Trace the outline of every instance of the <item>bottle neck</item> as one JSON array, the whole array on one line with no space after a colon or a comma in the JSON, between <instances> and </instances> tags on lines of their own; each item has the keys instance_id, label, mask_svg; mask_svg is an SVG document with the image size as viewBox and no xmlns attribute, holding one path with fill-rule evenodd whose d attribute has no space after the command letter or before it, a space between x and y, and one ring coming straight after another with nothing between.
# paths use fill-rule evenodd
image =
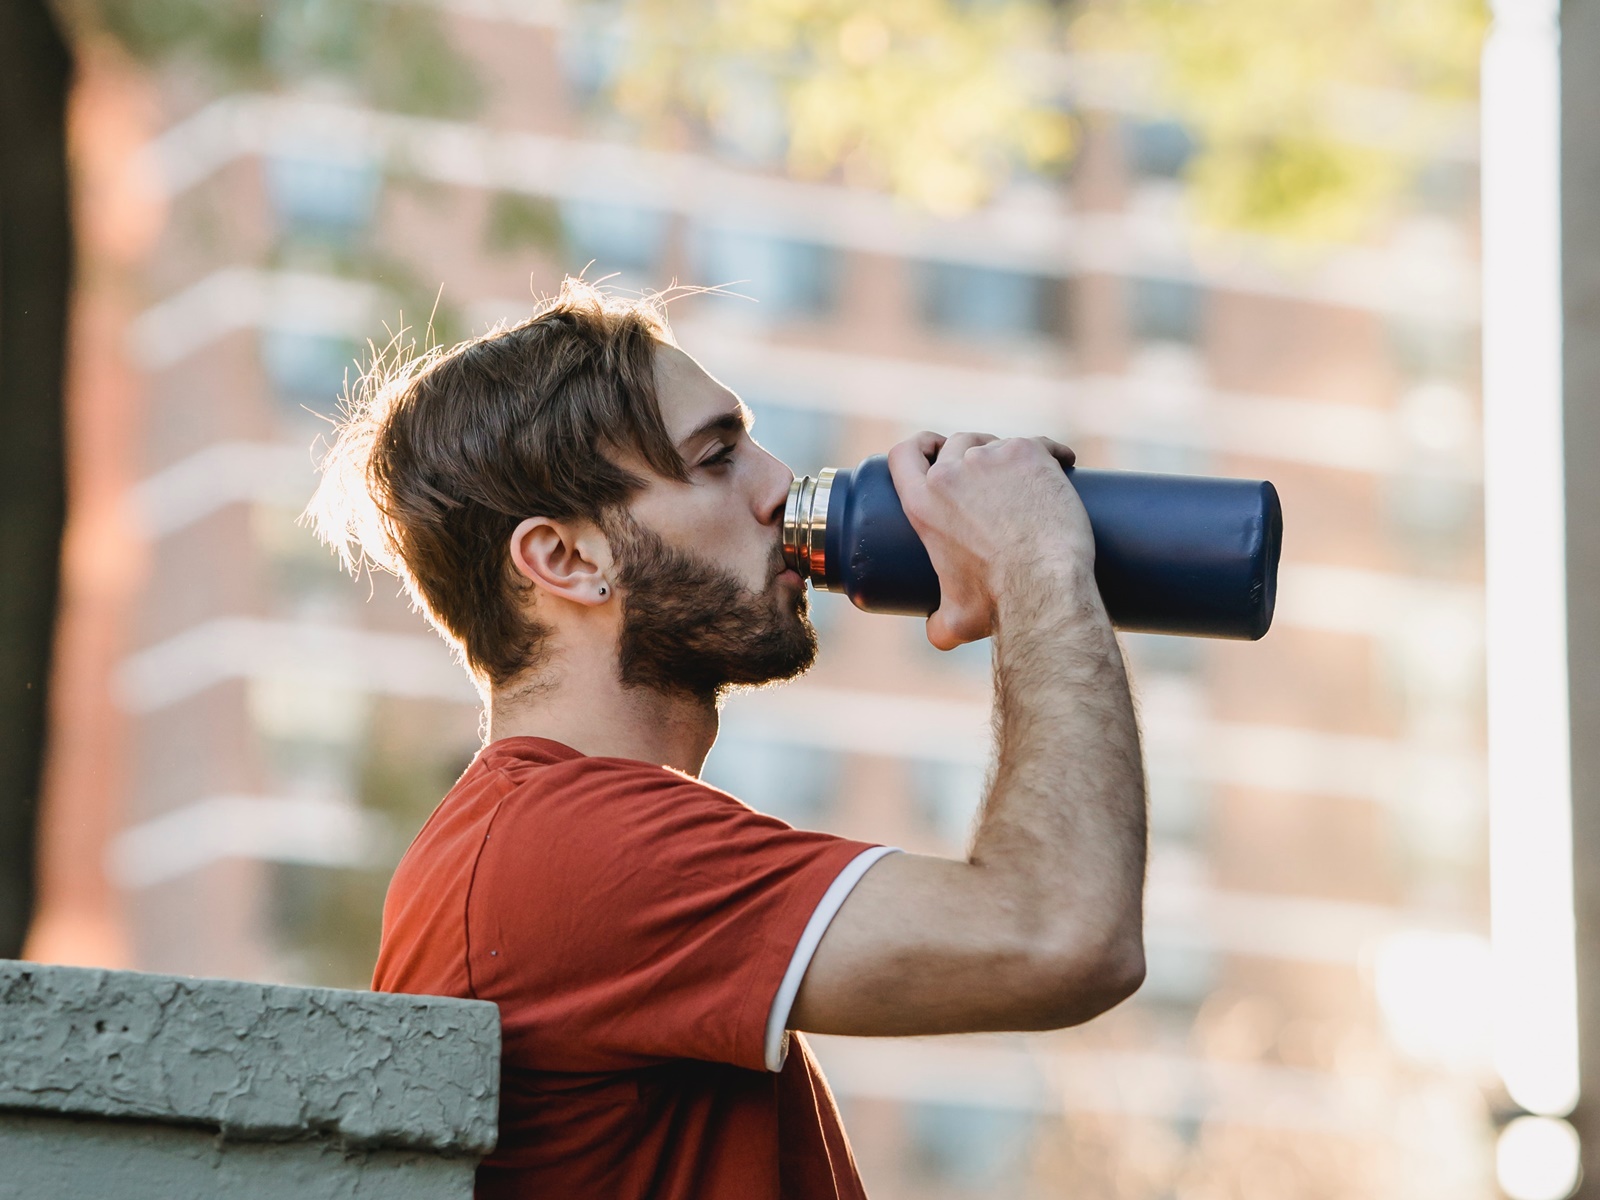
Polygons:
<instances>
[{"instance_id":1,"label":"bottle neck","mask_svg":"<svg viewBox=\"0 0 1600 1200\"><path fill-rule=\"evenodd\" d=\"M782 536L782 548L786 564L816 587L826 587L826 525L836 468L825 468L814 478L810 476L797 477L791 484L785 508Z\"/></svg>"}]
</instances>

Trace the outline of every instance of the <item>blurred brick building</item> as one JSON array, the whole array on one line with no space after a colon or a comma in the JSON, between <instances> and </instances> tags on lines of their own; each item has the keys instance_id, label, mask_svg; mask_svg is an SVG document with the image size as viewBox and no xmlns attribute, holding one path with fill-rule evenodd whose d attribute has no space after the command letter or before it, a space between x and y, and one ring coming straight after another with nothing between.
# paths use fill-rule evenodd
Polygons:
<instances>
[{"instance_id":1,"label":"blurred brick building","mask_svg":"<svg viewBox=\"0 0 1600 1200\"><path fill-rule=\"evenodd\" d=\"M852 463L920 427L1049 434L1073 444L1086 465L1272 478L1284 498L1287 538L1276 626L1258 645L1129 636L1151 776L1150 979L1138 997L1088 1028L1053 1035L874 1042L816 1038L875 1197L1467 1197L1493 1195L1483 1027L1463 1003L1486 971L1474 130L1467 114L1379 245L1314 254L1193 229L1181 180L1194 145L1138 91L1102 83L1063 94L1081 118L1085 147L1068 177L1023 179L973 216L938 221L877 193L786 178L776 124L752 118L673 151L638 148L604 107L610 33L602 20L509 5L440 7L449 44L481 91L474 116L447 120L378 109L323 81L286 94L208 94L180 68L82 96L80 118L128 180L144 180L148 232L96 249L125 283L86 282L109 375L80 372L74 400L81 446L95 436L94 479L126 481L75 534L85 564L119 553L127 585L102 598L123 645L84 650L62 704L95 710L107 769L87 778L56 756L55 869L37 949L46 958L121 956L144 969L363 986L389 868L478 743L478 711L467 679L386 579L354 585L295 520L315 481L313 448L353 362L403 324L446 341L522 315L569 270L634 288L718 283L754 299L688 297L671 308L679 341L754 407L757 438L801 472ZM814 598L824 654L800 684L732 700L706 777L789 821L924 851L960 854L979 799L988 747L988 648L937 654L915 621L868 616L827 595ZM75 896L104 896L101 941L61 918ZM143 98L141 135L110 136L130 96Z\"/></svg>"}]
</instances>

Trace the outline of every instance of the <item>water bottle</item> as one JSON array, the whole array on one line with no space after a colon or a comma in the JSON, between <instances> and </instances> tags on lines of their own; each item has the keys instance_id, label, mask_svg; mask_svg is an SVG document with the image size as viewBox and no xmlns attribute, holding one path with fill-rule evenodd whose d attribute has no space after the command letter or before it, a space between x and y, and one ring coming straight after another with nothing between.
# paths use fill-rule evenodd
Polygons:
<instances>
[{"instance_id":1,"label":"water bottle","mask_svg":"<svg viewBox=\"0 0 1600 1200\"><path fill-rule=\"evenodd\" d=\"M1083 502L1095 537L1095 577L1112 624L1126 631L1253 640L1266 634L1272 619L1282 535L1282 509L1274 486L1267 481L1069 468L1064 468ZM927 616L939 605L939 582L926 551L903 512L884 455L876 455L849 469L828 468L792 482L784 517L783 548L788 565L815 587L847 595L862 611Z\"/></svg>"}]
</instances>

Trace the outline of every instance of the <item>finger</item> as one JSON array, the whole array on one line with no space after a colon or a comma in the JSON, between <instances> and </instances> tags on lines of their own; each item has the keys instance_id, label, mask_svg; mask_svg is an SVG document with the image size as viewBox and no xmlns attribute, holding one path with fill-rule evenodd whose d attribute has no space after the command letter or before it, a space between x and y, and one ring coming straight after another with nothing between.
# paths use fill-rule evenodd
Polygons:
<instances>
[{"instance_id":1,"label":"finger","mask_svg":"<svg viewBox=\"0 0 1600 1200\"><path fill-rule=\"evenodd\" d=\"M922 431L910 438L896 444L890 449L886 456L891 478L897 493L903 501L908 494L908 490L921 484L945 439L942 435L926 431Z\"/></svg>"},{"instance_id":2,"label":"finger","mask_svg":"<svg viewBox=\"0 0 1600 1200\"><path fill-rule=\"evenodd\" d=\"M944 443L937 456L940 461L953 461L959 459L969 449L995 441L995 435L971 432L962 432L951 435Z\"/></svg>"},{"instance_id":3,"label":"finger","mask_svg":"<svg viewBox=\"0 0 1600 1200\"><path fill-rule=\"evenodd\" d=\"M925 475L928 468L936 458L946 440L946 436L928 431L922 431L892 446L886 456L893 473L898 464L900 469Z\"/></svg>"},{"instance_id":4,"label":"finger","mask_svg":"<svg viewBox=\"0 0 1600 1200\"><path fill-rule=\"evenodd\" d=\"M1035 439L1065 467L1074 466L1076 459L1075 451L1070 447L1047 437L1039 437Z\"/></svg>"},{"instance_id":5,"label":"finger","mask_svg":"<svg viewBox=\"0 0 1600 1200\"><path fill-rule=\"evenodd\" d=\"M918 450L928 462L932 462L946 441L946 435L931 431L923 430L914 435L912 439Z\"/></svg>"}]
</instances>

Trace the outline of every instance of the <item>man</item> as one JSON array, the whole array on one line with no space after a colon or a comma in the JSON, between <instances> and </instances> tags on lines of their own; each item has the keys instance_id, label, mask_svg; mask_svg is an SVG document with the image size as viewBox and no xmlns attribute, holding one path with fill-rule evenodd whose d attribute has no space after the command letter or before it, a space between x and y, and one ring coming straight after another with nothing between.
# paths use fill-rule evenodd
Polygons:
<instances>
[{"instance_id":1,"label":"man","mask_svg":"<svg viewBox=\"0 0 1600 1200\"><path fill-rule=\"evenodd\" d=\"M1121 656L1093 579L1093 534L1061 466L1072 452L1046 440L919 434L889 454L896 488L939 573L943 598L926 631L938 649L994 637L998 754L971 852L964 862L914 855L791 828L698 781L728 688L793 678L816 654L802 581L783 565L779 533L791 472L752 440L745 406L673 344L659 311L573 282L525 323L369 376L338 435L314 509L322 532L353 563L365 554L398 571L421 609L456 648L486 698L487 743L414 840L388 891L375 988L491 999L501 1007L504 1046L500 1143L478 1172L478 1196L830 1200L864 1195L831 1095L798 1031L877 1036L1059 1028L1095 1017L1141 983L1145 806L1140 747Z\"/></svg>"}]
</instances>

